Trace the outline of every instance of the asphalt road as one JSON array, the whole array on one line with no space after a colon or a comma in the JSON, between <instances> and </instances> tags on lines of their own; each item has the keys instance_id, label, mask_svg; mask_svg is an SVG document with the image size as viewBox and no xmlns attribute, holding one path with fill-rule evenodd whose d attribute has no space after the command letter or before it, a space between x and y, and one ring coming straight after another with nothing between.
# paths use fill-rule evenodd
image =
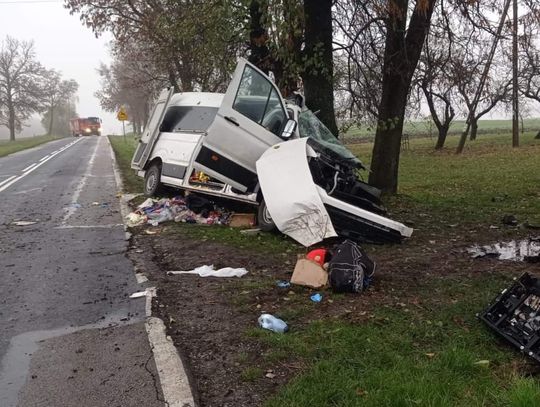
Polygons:
<instances>
[{"instance_id":1,"label":"asphalt road","mask_svg":"<svg viewBox=\"0 0 540 407\"><path fill-rule=\"evenodd\" d=\"M162 406L159 383L144 326L145 299L130 299L129 295L145 288L137 284L131 263L125 256L127 244L120 214L110 148L106 138L96 136L73 139L62 139L0 159L0 403L1 407L22 406Z\"/></svg>"}]
</instances>

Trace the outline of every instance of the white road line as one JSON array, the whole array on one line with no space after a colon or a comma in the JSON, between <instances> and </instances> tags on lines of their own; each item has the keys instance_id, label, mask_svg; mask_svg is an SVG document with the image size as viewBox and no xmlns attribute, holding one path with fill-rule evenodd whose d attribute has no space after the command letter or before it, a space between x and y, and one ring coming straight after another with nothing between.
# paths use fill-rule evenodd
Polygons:
<instances>
[{"instance_id":1,"label":"white road line","mask_svg":"<svg viewBox=\"0 0 540 407\"><path fill-rule=\"evenodd\" d=\"M50 154L50 156L46 159L42 161L31 169L25 172L21 175L4 184L0 187L0 192L2 192L12 185L28 175L44 164L48 161L53 158L61 152L62 151L57 151L57 152ZM64 149L66 149L72 146L78 142L80 140L76 140L76 141L70 143L66 145Z\"/></svg>"},{"instance_id":2,"label":"white road line","mask_svg":"<svg viewBox=\"0 0 540 407\"><path fill-rule=\"evenodd\" d=\"M31 169L32 168L38 164L36 163L34 163L30 165L29 166L22 170L22 172L26 172L26 171Z\"/></svg>"},{"instance_id":3,"label":"white road line","mask_svg":"<svg viewBox=\"0 0 540 407\"><path fill-rule=\"evenodd\" d=\"M39 161L40 162L46 159L50 156L50 155L51 154L47 155L41 158Z\"/></svg>"},{"instance_id":4,"label":"white road line","mask_svg":"<svg viewBox=\"0 0 540 407\"><path fill-rule=\"evenodd\" d=\"M12 176L10 177L5 180L1 182L0 183L0 187L5 184L9 182L15 178L16 178L16 176Z\"/></svg>"},{"instance_id":5,"label":"white road line","mask_svg":"<svg viewBox=\"0 0 540 407\"><path fill-rule=\"evenodd\" d=\"M82 191L86 184L89 175L90 175L97 153L98 149L100 145L101 139L99 139L90 158L87 165L84 175L78 183L71 197L71 203L77 203L77 202ZM72 215L76 212L77 208L76 206L71 206L66 208L66 212L61 222L61 226L66 226L67 222Z\"/></svg>"}]
</instances>

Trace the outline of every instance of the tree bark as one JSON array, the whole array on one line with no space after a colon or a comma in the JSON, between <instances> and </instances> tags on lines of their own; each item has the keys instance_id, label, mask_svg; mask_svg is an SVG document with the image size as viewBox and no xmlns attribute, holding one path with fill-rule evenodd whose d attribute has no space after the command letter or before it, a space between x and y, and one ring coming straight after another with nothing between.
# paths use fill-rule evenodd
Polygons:
<instances>
[{"instance_id":1,"label":"tree bark","mask_svg":"<svg viewBox=\"0 0 540 407\"><path fill-rule=\"evenodd\" d=\"M50 113L50 117L48 131L47 135L51 136L53 128L54 112L54 107L51 106Z\"/></svg>"},{"instance_id":2,"label":"tree bark","mask_svg":"<svg viewBox=\"0 0 540 407\"><path fill-rule=\"evenodd\" d=\"M448 134L449 126L447 125L442 125L442 126L438 128L438 137L435 149L438 150L442 149L444 147L446 139Z\"/></svg>"},{"instance_id":3,"label":"tree bark","mask_svg":"<svg viewBox=\"0 0 540 407\"><path fill-rule=\"evenodd\" d=\"M305 34L305 55L309 61L318 61L316 69L312 64L308 66L303 75L306 103L312 111L320 111L318 117L334 135L338 137L338 129L335 117L334 104L333 71L332 32L332 0L304 0Z\"/></svg>"},{"instance_id":4,"label":"tree bark","mask_svg":"<svg viewBox=\"0 0 540 407\"><path fill-rule=\"evenodd\" d=\"M411 15L406 35L406 27L408 0L393 0L391 14L386 20L386 36L383 73L383 80L381 101L379 107L379 116L374 145L369 183L387 193L395 194L397 190L400 148L406 105L413 74L416 68L425 39L427 35L434 6L436 0L427 0L425 9L418 9L418 3Z\"/></svg>"},{"instance_id":5,"label":"tree bark","mask_svg":"<svg viewBox=\"0 0 540 407\"><path fill-rule=\"evenodd\" d=\"M10 136L10 141L15 141L15 112L12 106L7 107L9 111L8 116L9 114L8 120L8 124Z\"/></svg>"},{"instance_id":6,"label":"tree bark","mask_svg":"<svg viewBox=\"0 0 540 407\"><path fill-rule=\"evenodd\" d=\"M468 138L472 141L476 140L477 136L478 126L478 119L476 118L472 118L471 121L470 138Z\"/></svg>"}]
</instances>

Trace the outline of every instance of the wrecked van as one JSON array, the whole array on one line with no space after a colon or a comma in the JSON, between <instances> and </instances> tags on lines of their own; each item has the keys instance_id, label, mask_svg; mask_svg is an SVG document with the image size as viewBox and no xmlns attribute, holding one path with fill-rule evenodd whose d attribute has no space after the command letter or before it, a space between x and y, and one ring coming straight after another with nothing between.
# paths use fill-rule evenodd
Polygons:
<instances>
[{"instance_id":1,"label":"wrecked van","mask_svg":"<svg viewBox=\"0 0 540 407\"><path fill-rule=\"evenodd\" d=\"M357 174L363 168L362 164L320 121L305 105L301 94L285 101L271 79L246 60L241 59L225 94L198 92L173 93L173 89L166 89L159 95L130 164L144 180L144 193L150 196L157 195L163 185L258 205L258 225L263 230L278 229L308 247L326 238L339 235L362 241L381 242L398 242L412 234L412 229L386 217L380 199L380 191L359 180Z\"/></svg>"}]
</instances>

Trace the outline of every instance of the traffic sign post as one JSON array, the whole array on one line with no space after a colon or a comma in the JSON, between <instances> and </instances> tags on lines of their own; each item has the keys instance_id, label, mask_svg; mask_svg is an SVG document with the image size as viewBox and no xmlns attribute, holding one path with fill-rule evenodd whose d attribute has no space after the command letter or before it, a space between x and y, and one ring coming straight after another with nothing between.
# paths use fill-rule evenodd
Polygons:
<instances>
[{"instance_id":1,"label":"traffic sign post","mask_svg":"<svg viewBox=\"0 0 540 407\"><path fill-rule=\"evenodd\" d=\"M122 121L123 129L123 135L124 141L126 141L125 128L125 121L128 120L128 116L126 111L125 110L124 106L121 106L121 107L117 114L117 119L120 121Z\"/></svg>"}]
</instances>

